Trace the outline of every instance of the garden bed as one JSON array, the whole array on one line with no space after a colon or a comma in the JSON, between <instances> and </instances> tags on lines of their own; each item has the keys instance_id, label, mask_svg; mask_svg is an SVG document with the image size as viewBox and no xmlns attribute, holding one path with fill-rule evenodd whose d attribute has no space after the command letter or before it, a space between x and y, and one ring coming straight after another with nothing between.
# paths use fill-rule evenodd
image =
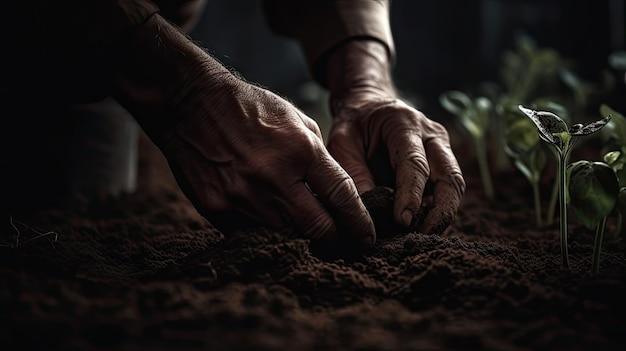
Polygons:
<instances>
[{"instance_id":1,"label":"garden bed","mask_svg":"<svg viewBox=\"0 0 626 351\"><path fill-rule=\"evenodd\" d=\"M216 350L329 350L471 349L494 350L622 350L626 344L626 246L623 239L608 237L605 242L599 274L590 274L594 234L570 217L570 270L561 269L558 222L541 229L535 229L531 187L522 175L511 170L494 176L496 199L486 201L472 156L463 155L466 145L455 145L468 185L456 222L441 235L406 233L389 224L390 200L380 188L378 197L369 195L368 204L375 214L380 233L376 246L362 256L349 259L323 259L311 252L307 239L287 238L266 229L251 229L224 236L198 215L173 184L157 154L143 153L141 185L137 193L116 201L92 202L73 212L53 210L5 218L0 243L0 296L3 350L13 349ZM544 182L545 193L550 193L550 184Z\"/></svg>"}]
</instances>

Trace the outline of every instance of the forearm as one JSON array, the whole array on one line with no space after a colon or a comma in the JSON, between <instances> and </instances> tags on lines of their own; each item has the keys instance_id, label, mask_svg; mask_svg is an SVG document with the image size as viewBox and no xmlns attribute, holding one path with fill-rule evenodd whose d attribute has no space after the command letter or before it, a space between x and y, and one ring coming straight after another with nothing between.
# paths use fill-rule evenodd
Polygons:
<instances>
[{"instance_id":1,"label":"forearm","mask_svg":"<svg viewBox=\"0 0 626 351\"><path fill-rule=\"evenodd\" d=\"M146 23L125 39L114 68L115 83L114 96L132 113L149 136L158 144L165 144L175 132L186 123L185 117L190 114L190 96L202 95L204 101L215 101L216 110L219 105L218 101L239 81L229 70L186 37L181 31L159 15L154 15Z\"/></svg>"}]
</instances>

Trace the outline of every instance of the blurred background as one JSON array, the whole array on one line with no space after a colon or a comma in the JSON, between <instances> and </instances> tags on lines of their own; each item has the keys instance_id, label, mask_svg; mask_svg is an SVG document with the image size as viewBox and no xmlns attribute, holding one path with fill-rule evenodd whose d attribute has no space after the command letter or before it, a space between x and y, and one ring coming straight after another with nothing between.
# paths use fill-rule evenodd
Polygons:
<instances>
[{"instance_id":1,"label":"blurred background","mask_svg":"<svg viewBox=\"0 0 626 351\"><path fill-rule=\"evenodd\" d=\"M539 47L553 48L572 63L572 69L585 80L597 81L602 72L610 69L607 62L610 53L625 49L625 25L626 12L623 0L418 0L393 0L391 6L391 24L397 50L397 62L393 70L397 85L404 96L433 119L440 120L450 117L440 108L437 98L444 91L454 89L461 90L485 81L496 81L502 52L513 47L515 34L524 33L534 38ZM265 86L296 102L307 113L318 120L324 131L327 127L326 92L312 82L299 46L292 40L274 35L266 26L259 2L251 0L210 0L200 21L190 35L226 65L236 69L247 79ZM613 104L614 108L623 111L625 97L622 71L619 97Z\"/></svg>"}]
</instances>

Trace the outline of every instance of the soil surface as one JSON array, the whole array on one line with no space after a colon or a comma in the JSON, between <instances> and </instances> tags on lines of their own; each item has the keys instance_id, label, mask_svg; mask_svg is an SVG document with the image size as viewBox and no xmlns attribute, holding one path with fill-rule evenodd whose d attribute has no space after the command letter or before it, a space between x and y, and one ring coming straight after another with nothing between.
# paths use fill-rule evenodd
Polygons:
<instances>
[{"instance_id":1,"label":"soil surface","mask_svg":"<svg viewBox=\"0 0 626 351\"><path fill-rule=\"evenodd\" d=\"M624 239L609 235L605 242L599 275L590 273L594 233L570 218L570 270L562 269L557 222L539 230L535 227L530 186L520 173L506 169L494 176L498 197L486 201L471 155L460 159L469 186L455 223L439 236L401 230L390 222L392 197L383 187L363 196L378 225L378 244L362 255L348 259L320 257L311 249L307 240L287 237L259 227L226 235L216 230L196 212L174 184L160 156L148 147L142 153L140 186L137 193L113 200L87 202L74 211L48 210L3 218L0 242L0 285L1 337L4 350L67 349L96 350L574 350L626 350L626 247ZM551 188L547 180L542 186L548 195ZM614 229L614 223L609 221L607 231Z\"/></svg>"}]
</instances>

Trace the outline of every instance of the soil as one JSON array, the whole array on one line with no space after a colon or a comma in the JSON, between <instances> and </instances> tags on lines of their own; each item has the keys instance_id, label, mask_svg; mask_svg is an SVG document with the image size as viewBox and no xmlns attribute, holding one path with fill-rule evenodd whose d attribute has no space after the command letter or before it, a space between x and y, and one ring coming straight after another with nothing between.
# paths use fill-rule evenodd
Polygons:
<instances>
[{"instance_id":1,"label":"soil","mask_svg":"<svg viewBox=\"0 0 626 351\"><path fill-rule=\"evenodd\" d=\"M175 185L160 156L144 144L141 161L140 187L136 193L118 199L87 202L73 211L53 209L3 218L0 254L0 282L1 340L4 350L67 349L96 350L568 350L623 350L626 344L626 245L622 237L606 237L599 275L590 273L594 233L570 218L570 269L562 269L557 222L540 229L535 227L530 187L520 173L504 169L494 176L498 193L495 200L485 200L472 155L460 159L468 188L455 223L439 235L403 231L391 222L391 196L383 187L363 196L379 227L376 247L354 258L330 258L317 255L305 239L286 237L269 229L253 228L227 234L216 230L194 210ZM550 193L550 182L543 183L544 193ZM465 145L456 145L457 156ZM610 220L606 231L615 229Z\"/></svg>"}]
</instances>

